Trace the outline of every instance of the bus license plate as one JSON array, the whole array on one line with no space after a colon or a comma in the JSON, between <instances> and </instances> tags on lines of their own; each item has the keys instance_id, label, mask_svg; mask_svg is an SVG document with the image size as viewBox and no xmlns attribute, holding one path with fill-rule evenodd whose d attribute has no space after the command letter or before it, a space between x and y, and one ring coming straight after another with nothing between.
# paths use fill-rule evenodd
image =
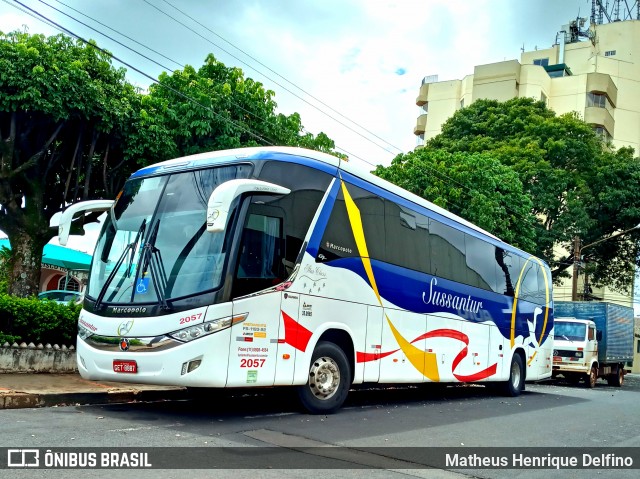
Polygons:
<instances>
[{"instance_id":1,"label":"bus license plate","mask_svg":"<svg viewBox=\"0 0 640 479\"><path fill-rule=\"evenodd\" d=\"M137 365L136 361L132 360L113 360L113 371L117 373L130 373L134 374L137 373Z\"/></svg>"}]
</instances>

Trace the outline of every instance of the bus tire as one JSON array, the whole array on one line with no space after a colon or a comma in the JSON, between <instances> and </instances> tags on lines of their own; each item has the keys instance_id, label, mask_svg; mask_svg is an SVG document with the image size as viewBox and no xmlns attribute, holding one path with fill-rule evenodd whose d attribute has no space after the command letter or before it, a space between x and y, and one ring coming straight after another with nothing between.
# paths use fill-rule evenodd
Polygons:
<instances>
[{"instance_id":1,"label":"bus tire","mask_svg":"<svg viewBox=\"0 0 640 479\"><path fill-rule=\"evenodd\" d=\"M503 383L502 388L503 394L510 397L514 397L519 396L524 389L525 379L525 372L522 358L518 353L514 354L511 362L509 379Z\"/></svg>"},{"instance_id":2,"label":"bus tire","mask_svg":"<svg viewBox=\"0 0 640 479\"><path fill-rule=\"evenodd\" d=\"M309 371L309 377L306 384L298 387L298 396L303 407L311 414L330 414L340 408L346 399L351 383L351 372L348 360L342 349L332 342L322 341L317 344L313 353Z\"/></svg>"}]
</instances>

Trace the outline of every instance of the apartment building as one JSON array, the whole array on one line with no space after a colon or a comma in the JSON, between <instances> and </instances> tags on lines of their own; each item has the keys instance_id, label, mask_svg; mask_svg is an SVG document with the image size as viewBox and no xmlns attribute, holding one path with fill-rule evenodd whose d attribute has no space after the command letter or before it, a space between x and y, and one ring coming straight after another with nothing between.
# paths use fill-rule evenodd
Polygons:
<instances>
[{"instance_id":1,"label":"apartment building","mask_svg":"<svg viewBox=\"0 0 640 479\"><path fill-rule=\"evenodd\" d=\"M591 23L589 29L584 29L585 21L578 20L560 28L553 45L549 48L523 52L520 59L475 66L473 74L459 80L438 82L437 76L424 77L416 101L420 111L414 130L418 147L441 131L442 124L459 109L469 105L478 99L491 99L503 101L518 97L529 97L541 100L558 114L576 111L603 139L612 143L614 147L631 146L640 156L640 20L626 19L602 24ZM592 287L593 296L629 306L633 303L632 298L604 288ZM571 280L555 289L554 299L559 300L571 300ZM579 292L584 288L583 281L579 278Z\"/></svg>"},{"instance_id":2,"label":"apartment building","mask_svg":"<svg viewBox=\"0 0 640 479\"><path fill-rule=\"evenodd\" d=\"M424 78L415 103L421 108L414 130L419 145L440 132L442 124L457 110L481 98L503 101L518 97L531 97L546 102L547 106L559 114L575 111L601 135L616 147L631 146L640 154L640 20L628 20L594 25L584 34L591 38L584 38L576 33L580 27L575 21L558 32L555 44L549 48L523 52L520 59L475 66L474 73L460 80L438 82L435 76Z\"/></svg>"}]
</instances>

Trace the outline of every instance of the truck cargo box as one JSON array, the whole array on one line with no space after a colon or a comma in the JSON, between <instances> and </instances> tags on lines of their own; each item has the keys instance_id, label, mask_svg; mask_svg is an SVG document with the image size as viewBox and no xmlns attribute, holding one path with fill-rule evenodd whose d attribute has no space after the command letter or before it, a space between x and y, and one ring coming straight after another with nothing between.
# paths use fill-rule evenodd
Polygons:
<instances>
[{"instance_id":1,"label":"truck cargo box","mask_svg":"<svg viewBox=\"0 0 640 479\"><path fill-rule=\"evenodd\" d=\"M598 343L598 362L603 363L618 363L633 362L634 316L633 308L605 302L555 301L554 315L556 318L565 317L573 317L578 319L593 320L598 331L602 331L602 338Z\"/></svg>"}]
</instances>

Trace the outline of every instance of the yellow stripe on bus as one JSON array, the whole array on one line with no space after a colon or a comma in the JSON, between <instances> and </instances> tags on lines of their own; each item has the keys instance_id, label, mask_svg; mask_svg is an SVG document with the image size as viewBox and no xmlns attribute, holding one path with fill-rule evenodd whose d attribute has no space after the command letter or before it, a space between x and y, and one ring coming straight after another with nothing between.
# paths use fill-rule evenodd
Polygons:
<instances>
[{"instance_id":1,"label":"yellow stripe on bus","mask_svg":"<svg viewBox=\"0 0 640 479\"><path fill-rule=\"evenodd\" d=\"M346 185L342 180L341 185L348 215L353 235L366 273L380 306L383 307L382 301L373 272L369 256L364 233L360 211L347 190ZM429 379L433 381L439 381L439 375L435 353L426 352L418 348L405 339L395 327L387 315L385 310L385 317L398 344L407 358L416 369Z\"/></svg>"}]
</instances>

